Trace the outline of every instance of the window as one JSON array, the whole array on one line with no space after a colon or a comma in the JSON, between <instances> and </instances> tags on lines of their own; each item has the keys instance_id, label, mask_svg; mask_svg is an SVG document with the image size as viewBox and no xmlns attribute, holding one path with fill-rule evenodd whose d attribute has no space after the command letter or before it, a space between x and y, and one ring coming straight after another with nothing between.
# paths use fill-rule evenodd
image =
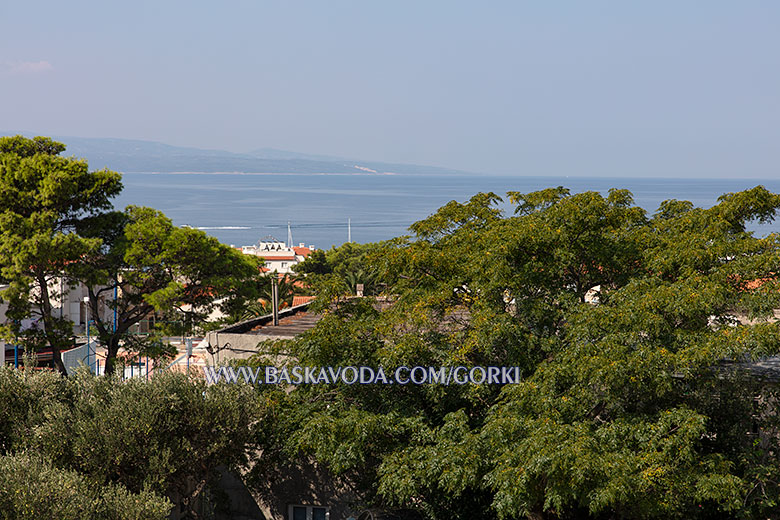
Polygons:
<instances>
[{"instance_id":1,"label":"window","mask_svg":"<svg viewBox=\"0 0 780 520\"><path fill-rule=\"evenodd\" d=\"M290 505L288 509L288 520L329 520L329 513L328 508L319 506Z\"/></svg>"},{"instance_id":2,"label":"window","mask_svg":"<svg viewBox=\"0 0 780 520\"><path fill-rule=\"evenodd\" d=\"M286 268L287 266L287 262L282 262L281 264L281 268Z\"/></svg>"}]
</instances>

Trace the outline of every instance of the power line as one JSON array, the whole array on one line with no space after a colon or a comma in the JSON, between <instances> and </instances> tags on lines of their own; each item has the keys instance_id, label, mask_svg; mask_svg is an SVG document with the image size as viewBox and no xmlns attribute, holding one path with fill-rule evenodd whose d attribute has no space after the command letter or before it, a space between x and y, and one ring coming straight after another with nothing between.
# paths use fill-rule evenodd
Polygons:
<instances>
[{"instance_id":1,"label":"power line","mask_svg":"<svg viewBox=\"0 0 780 520\"><path fill-rule=\"evenodd\" d=\"M259 226L212 226L214 225L194 226L198 229L209 230L234 230L239 231L269 229L334 229L363 228L397 227L400 226L407 227L412 223L409 221L402 221L377 221L355 222L350 224L349 222L329 222L295 223L285 224L270 224Z\"/></svg>"}]
</instances>

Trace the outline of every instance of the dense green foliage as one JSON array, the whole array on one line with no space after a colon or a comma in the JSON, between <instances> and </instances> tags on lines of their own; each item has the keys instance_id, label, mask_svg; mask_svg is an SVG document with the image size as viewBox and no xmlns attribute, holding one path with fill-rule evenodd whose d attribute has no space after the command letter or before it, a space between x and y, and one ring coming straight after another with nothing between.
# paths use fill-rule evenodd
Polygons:
<instances>
[{"instance_id":1,"label":"dense green foliage","mask_svg":"<svg viewBox=\"0 0 780 520\"><path fill-rule=\"evenodd\" d=\"M148 381L139 378L123 382L111 377L94 377L83 371L68 380L56 374L0 368L0 467L17 468L12 474L0 470L0 504L14 503L12 508L22 519L45 504L56 518L103 518L165 518L172 505L186 515L193 508L212 479L218 466L240 465L244 462L256 411L255 400L249 387L235 385L216 385L208 387L201 381L191 380L181 374L160 374Z\"/></svg>"},{"instance_id":2,"label":"dense green foliage","mask_svg":"<svg viewBox=\"0 0 780 520\"><path fill-rule=\"evenodd\" d=\"M304 277L308 284L320 294L323 300L330 298L339 298L345 294L352 295L357 294L358 283L363 285L363 294L367 296L379 294L384 286L378 276L378 271L371 265L370 258L371 253L381 248L383 244L360 244L349 242L338 247L334 247L327 251L316 250L303 262L294 266L293 269Z\"/></svg>"},{"instance_id":3,"label":"dense green foliage","mask_svg":"<svg viewBox=\"0 0 780 520\"><path fill-rule=\"evenodd\" d=\"M159 322L158 331L170 334L190 333L207 319L212 310L218 307L229 312L257 294L249 280L259 277L257 262L196 229L174 226L166 216L151 208L130 206L122 213L106 213L82 226L82 234L101 239L101 247L95 253L85 256L82 261L71 269L72 275L88 287L91 312L99 341L107 348L106 371L111 374L120 347L139 353L155 352L157 345L154 337L140 337L132 333L132 327L149 316L155 316ZM100 300L116 311L115 316L98 313Z\"/></svg>"},{"instance_id":4,"label":"dense green foliage","mask_svg":"<svg viewBox=\"0 0 780 520\"><path fill-rule=\"evenodd\" d=\"M780 307L780 236L755 237L748 224L774 220L780 197L760 187L724 196L708 210L670 199L649 216L625 190L573 194L561 187L530 193L508 192L509 216L499 209L503 199L492 193L479 193L465 203L451 202L410 228L414 235L379 244L349 244L314 254L296 270L319 298L311 310L324 314L314 330L273 348L289 363L311 366L482 366L519 366L524 381L513 385L313 385L290 388L207 385L173 374L126 382L82 373L68 380L52 373L0 370L0 518L161 518L171 504L189 515L220 466L244 463L248 447L256 448L252 476L258 487L289 461L316 460L359 494L363 505L413 509L430 519L713 518L780 519L780 423L777 388L744 368L749 361L780 353L780 331L773 312ZM11 284L2 297L11 304L2 333L32 347L53 346L56 367L64 370L58 352L72 343L72 323L51 313L58 277L86 285L98 339L109 348L108 373L121 347L139 353L155 344L133 338L130 327L149 316L158 316L172 333L198 326L218 305L233 319L254 311L245 304L262 296L269 278L257 278L257 263L196 230L175 227L164 215L147 207L113 211L110 201L121 189L119 174L108 171L89 172L86 162L59 156L65 147L48 139L0 138L0 276ZM101 310L101 305L117 312L116 322ZM21 328L24 319L35 318L35 327Z\"/></svg>"},{"instance_id":5,"label":"dense green foliage","mask_svg":"<svg viewBox=\"0 0 780 520\"><path fill-rule=\"evenodd\" d=\"M2 296L9 304L7 315L9 323L2 325L6 338L21 337L24 344L33 348L49 345L54 349L54 365L64 373L59 351L72 345L72 323L53 314L52 299L58 298L58 288L52 283L55 278L64 274L85 255L95 251L100 245L99 241L81 236L75 231L79 226L110 208L110 199L119 193L122 187L119 174L106 170L89 172L86 161L59 156L65 147L47 138L28 139L17 137L0 137L0 276L11 284ZM22 330L21 321L27 317L35 320L36 326Z\"/></svg>"},{"instance_id":6,"label":"dense green foliage","mask_svg":"<svg viewBox=\"0 0 780 520\"><path fill-rule=\"evenodd\" d=\"M38 520L42 518L64 520L165 520L172 505L168 501L146 490L136 494L129 492L122 485L112 484L101 487L94 485L84 476L74 471L58 469L43 459L29 454L13 456L0 456L0 520Z\"/></svg>"},{"instance_id":7,"label":"dense green foliage","mask_svg":"<svg viewBox=\"0 0 780 520\"><path fill-rule=\"evenodd\" d=\"M260 397L266 403L259 441L265 448L257 472L296 456L309 455L360 489L365 503L413 508L432 518L775 518L780 488L778 429L774 390L725 361L744 361L780 352L780 330L770 318L780 304L778 236L759 238L745 230L748 222L772 220L780 204L780 197L760 188L723 196L713 208L701 209L682 201L667 201L650 217L625 190L571 194L561 187L528 194L508 193L515 214L503 216L495 194L478 194L465 204L452 202L411 228L415 236L384 244L355 257L384 284L383 298L345 299L333 295L352 292L333 276L334 250L315 260L308 271L318 281L324 317L313 331L284 346L299 364L318 366L521 366L524 382L507 386L309 385L290 392L265 388Z\"/></svg>"},{"instance_id":8,"label":"dense green foliage","mask_svg":"<svg viewBox=\"0 0 780 520\"><path fill-rule=\"evenodd\" d=\"M132 353L161 354L167 351L157 336L141 337L131 333L131 328L142 320L155 318L166 327L157 327L159 333L178 334L198 328L217 306L229 313L249 298L256 297L251 280L259 275L257 263L199 230L177 227L161 213L150 208L128 207L124 212L114 211L110 200L122 190L120 174L105 170L90 172L86 161L59 156L66 147L47 138L28 139L18 136L0 138L0 276L11 284L2 296L10 305L2 331L7 339L17 341L32 350L48 346L53 347L55 367L65 374L59 351L73 346L73 322L53 311L63 293L83 283L89 295L89 317L95 327L98 341L107 348L106 373L113 373L119 349L123 348ZM22 327L24 319L32 320L32 326Z\"/></svg>"}]
</instances>

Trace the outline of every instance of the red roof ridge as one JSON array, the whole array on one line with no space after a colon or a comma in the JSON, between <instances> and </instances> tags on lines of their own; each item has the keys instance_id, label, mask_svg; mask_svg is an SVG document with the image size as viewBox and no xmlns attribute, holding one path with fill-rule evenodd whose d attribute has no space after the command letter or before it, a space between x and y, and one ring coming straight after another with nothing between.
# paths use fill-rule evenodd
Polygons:
<instances>
[{"instance_id":1,"label":"red roof ridge","mask_svg":"<svg viewBox=\"0 0 780 520\"><path fill-rule=\"evenodd\" d=\"M262 258L267 261L289 261L296 260L296 256L267 256L261 255L261 259Z\"/></svg>"}]
</instances>

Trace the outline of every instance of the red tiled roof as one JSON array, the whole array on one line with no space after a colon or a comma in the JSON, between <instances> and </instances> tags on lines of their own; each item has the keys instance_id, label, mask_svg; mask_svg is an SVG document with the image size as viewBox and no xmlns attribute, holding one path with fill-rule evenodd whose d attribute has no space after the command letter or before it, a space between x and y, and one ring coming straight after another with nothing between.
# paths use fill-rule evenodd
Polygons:
<instances>
[{"instance_id":1,"label":"red tiled roof","mask_svg":"<svg viewBox=\"0 0 780 520\"><path fill-rule=\"evenodd\" d=\"M296 295L294 296L293 297L292 306L294 307L314 300L316 296L310 296Z\"/></svg>"},{"instance_id":2,"label":"red tiled roof","mask_svg":"<svg viewBox=\"0 0 780 520\"><path fill-rule=\"evenodd\" d=\"M306 257L308 257L311 253L311 252L310 248L306 247L293 247L294 250L296 255L300 255Z\"/></svg>"},{"instance_id":3,"label":"red tiled roof","mask_svg":"<svg viewBox=\"0 0 780 520\"><path fill-rule=\"evenodd\" d=\"M761 278L752 280L748 280L745 284L745 288L748 290L755 290L763 286L765 283L775 281L775 278L769 277Z\"/></svg>"},{"instance_id":4,"label":"red tiled roof","mask_svg":"<svg viewBox=\"0 0 780 520\"><path fill-rule=\"evenodd\" d=\"M296 256L269 256L261 255L264 260L267 261L292 261L296 260Z\"/></svg>"}]
</instances>

